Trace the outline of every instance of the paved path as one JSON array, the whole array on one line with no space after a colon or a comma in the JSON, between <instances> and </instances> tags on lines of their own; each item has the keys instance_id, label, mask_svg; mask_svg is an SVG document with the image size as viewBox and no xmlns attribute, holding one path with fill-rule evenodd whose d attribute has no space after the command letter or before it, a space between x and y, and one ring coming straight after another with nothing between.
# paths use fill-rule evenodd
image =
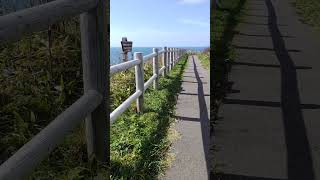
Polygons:
<instances>
[{"instance_id":1,"label":"paved path","mask_svg":"<svg viewBox=\"0 0 320 180\"><path fill-rule=\"evenodd\" d=\"M223 173L223 179L255 179L278 180L282 179L297 180L320 180L320 174L320 40L319 36L309 27L299 21L294 8L289 0L247 0L247 8L246 13L238 29L239 33L234 39L233 43L239 56L232 68L229 80L233 85L225 100L224 104L220 110L221 119L214 129L215 133L215 169Z\"/></svg>"},{"instance_id":2,"label":"paved path","mask_svg":"<svg viewBox=\"0 0 320 180\"><path fill-rule=\"evenodd\" d=\"M208 180L208 173L207 168L208 162L206 161L207 157L208 142L209 136L209 124L210 110L209 112L210 104L210 81L209 72L202 67L197 56L190 56L188 59L188 63L184 73L182 85L182 90L178 97L178 100L176 108L176 116L177 120L175 127L182 137L173 143L173 150L176 155L175 161L173 163L172 167L168 169L164 178L166 180Z\"/></svg>"}]
</instances>

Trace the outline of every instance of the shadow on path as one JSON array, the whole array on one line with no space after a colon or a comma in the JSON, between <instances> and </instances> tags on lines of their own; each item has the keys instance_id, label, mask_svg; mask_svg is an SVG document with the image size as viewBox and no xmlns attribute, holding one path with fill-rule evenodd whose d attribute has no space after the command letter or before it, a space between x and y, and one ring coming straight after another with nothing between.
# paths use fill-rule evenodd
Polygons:
<instances>
[{"instance_id":1,"label":"shadow on path","mask_svg":"<svg viewBox=\"0 0 320 180\"><path fill-rule=\"evenodd\" d=\"M260 26L258 25L265 26L269 26L269 24L265 23L259 23L251 22L243 21L239 21L240 24L257 25ZM278 26L287 26L289 25L282 24L278 24Z\"/></svg>"},{"instance_id":2,"label":"shadow on path","mask_svg":"<svg viewBox=\"0 0 320 180\"><path fill-rule=\"evenodd\" d=\"M196 79L198 83L198 98L200 115L199 120L200 120L203 143L203 147L207 166L207 172L209 173L210 166L209 165L209 136L210 138L209 132L210 124L209 119L206 102L205 99L205 95L204 93L202 81L197 69L197 66L194 59L194 56L192 56L192 59L194 67L194 71Z\"/></svg>"},{"instance_id":3,"label":"shadow on path","mask_svg":"<svg viewBox=\"0 0 320 180\"><path fill-rule=\"evenodd\" d=\"M235 30L235 34L243 36L256 37L272 37L269 35L265 35L253 34L249 34L236 31ZM283 36L285 35L281 36L281 37L286 38L296 38L293 36Z\"/></svg>"},{"instance_id":4,"label":"shadow on path","mask_svg":"<svg viewBox=\"0 0 320 180\"><path fill-rule=\"evenodd\" d=\"M244 105L257 106L274 107L282 107L282 106L281 102L262 101L253 100L249 100L231 99L225 98L224 100L224 104L235 104ZM314 104L300 104L298 105L300 109L320 109L320 105Z\"/></svg>"},{"instance_id":5,"label":"shadow on path","mask_svg":"<svg viewBox=\"0 0 320 180\"><path fill-rule=\"evenodd\" d=\"M253 47L233 46L238 49L260 50L273 51L279 61L280 65L248 63L240 62L234 64L238 65L255 66L259 67L280 68L281 74L281 101L279 102L262 101L256 100L226 99L224 101L225 104L236 104L258 106L277 107L282 109L282 119L283 123L287 155L287 180L314 180L315 176L311 152L303 115L302 109L319 109L320 105L314 104L301 104L297 78L297 69L311 69L311 67L299 66L295 66L294 62L288 52L300 52L300 50L291 49L293 50L286 49L284 39L287 36L282 36L279 27L276 12L271 0L262 0L266 5L268 12L268 16L263 15L243 14L246 16L263 17L268 19L268 29L271 35L273 48ZM245 176L233 174L223 174L211 175L211 179L218 180L226 180L230 179L235 180L239 179L248 180L281 180L279 179ZM254 36L262 36L260 35L239 34L241 35Z\"/></svg>"},{"instance_id":6,"label":"shadow on path","mask_svg":"<svg viewBox=\"0 0 320 180\"><path fill-rule=\"evenodd\" d=\"M260 177L248 176L239 175L229 174L218 174L220 175L216 176L211 175L210 180L286 180L288 179L283 179L267 178Z\"/></svg>"},{"instance_id":7,"label":"shadow on path","mask_svg":"<svg viewBox=\"0 0 320 180\"><path fill-rule=\"evenodd\" d=\"M245 13L242 15L246 16L259 17L268 18L268 16L264 15L263 15L249 14Z\"/></svg>"},{"instance_id":8,"label":"shadow on path","mask_svg":"<svg viewBox=\"0 0 320 180\"><path fill-rule=\"evenodd\" d=\"M281 68L281 66L280 65L266 64L251 63L249 62L240 62L236 61L238 62L233 62L233 65L243 65L247 66L262 67L277 68ZM304 66L296 66L293 68L298 69L312 69L312 67Z\"/></svg>"},{"instance_id":9,"label":"shadow on path","mask_svg":"<svg viewBox=\"0 0 320 180\"><path fill-rule=\"evenodd\" d=\"M200 76L199 75L196 63L195 64L194 56L191 56L194 70L194 72L197 84L198 85L197 90L198 93L181 93L179 94L190 95L194 95L198 96L199 110L200 115L199 118L194 118L179 116L174 116L179 120L200 122L202 138L204 152L208 176L209 177L210 168L209 155L209 142L210 134L209 136L210 130L209 131L210 125L208 113L205 98L205 96L211 96L208 94L204 94L203 83ZM186 77L192 77L190 76L183 76Z\"/></svg>"},{"instance_id":10,"label":"shadow on path","mask_svg":"<svg viewBox=\"0 0 320 180\"><path fill-rule=\"evenodd\" d=\"M232 45L234 48L239 49L255 50L259 50L272 51L278 51L277 49L273 48L268 48L254 47L240 46L236 45ZM289 49L291 50L286 50L287 54L289 52L301 52L301 50L293 49ZM274 38L273 36L272 39ZM279 38L281 38L280 36Z\"/></svg>"},{"instance_id":11,"label":"shadow on path","mask_svg":"<svg viewBox=\"0 0 320 180\"><path fill-rule=\"evenodd\" d=\"M297 75L294 63L289 54L287 49L286 49L284 40L281 37L281 33L277 25L277 18L274 7L271 0L266 0L266 5L268 9L269 16L268 20L269 28L272 38L273 45L276 55L281 67L281 80L282 84L281 91L281 104L284 127L287 150L287 163L288 179L291 180L314 180L313 164L311 155L310 148L301 108L300 97L298 88Z\"/></svg>"}]
</instances>

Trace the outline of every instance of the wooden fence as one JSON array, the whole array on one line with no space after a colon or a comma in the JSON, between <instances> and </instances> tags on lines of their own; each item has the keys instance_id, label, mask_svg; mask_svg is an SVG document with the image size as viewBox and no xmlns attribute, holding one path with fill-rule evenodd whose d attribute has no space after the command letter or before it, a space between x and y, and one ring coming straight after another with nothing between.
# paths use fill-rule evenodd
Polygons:
<instances>
[{"instance_id":1,"label":"wooden fence","mask_svg":"<svg viewBox=\"0 0 320 180\"><path fill-rule=\"evenodd\" d=\"M180 58L185 51L184 49L174 48L170 48L164 47L160 52L157 48L153 48L153 53L143 56L143 54L139 52L134 52L134 59L130 61L115 65L110 67L110 76L118 72L124 71L130 68L135 67L136 92L128 98L110 114L110 120L112 124L118 116L120 116L136 99L137 107L137 112L143 112L143 95L145 90L153 83L153 88L158 90L158 80L161 75L166 75L172 68L181 58ZM143 69L144 63L152 59L153 61L153 76L148 80L144 83L144 71ZM159 62L161 56L162 58L162 66L159 70Z\"/></svg>"},{"instance_id":2,"label":"wooden fence","mask_svg":"<svg viewBox=\"0 0 320 180\"><path fill-rule=\"evenodd\" d=\"M81 44L82 54L84 89L84 95L57 117L48 125L23 146L12 156L0 166L0 180L6 180L21 179L34 170L37 165L49 155L49 154L63 139L69 133L86 118L86 133L87 149L89 160L97 159L98 161L105 162L109 161L108 135L110 124L105 120L108 118L107 105L107 101L108 88L106 88L108 81L106 77L108 73L107 62L109 48L107 36L109 20L108 16L109 4L106 0L56 0L51 2L5 15L0 17L0 43L18 41L24 34L48 29L49 25L56 23L64 19L80 15Z\"/></svg>"},{"instance_id":3,"label":"wooden fence","mask_svg":"<svg viewBox=\"0 0 320 180\"><path fill-rule=\"evenodd\" d=\"M171 69L182 54L184 50L173 48L164 49L159 52L156 48L152 54L144 56L140 53L135 53L134 60L116 65L107 68L107 60L109 56L109 48L107 36L109 20L108 16L109 5L106 0L56 0L51 2L5 15L0 17L0 43L17 41L25 34L47 29L48 26L70 17L80 15L81 44L84 88L84 95L57 117L48 125L23 146L19 150L0 166L0 180L6 180L21 179L33 171L39 163L45 159L49 154L63 139L67 135L85 118L87 149L89 161L96 159L101 162L109 162L109 141L110 123L106 122L108 110L107 107L108 84L107 73L113 74L130 68L135 66L136 82L136 92L110 114L111 123L122 113L123 113L134 100L137 100L137 107L139 112L143 112L143 93L153 82L154 88L158 88L158 79L160 74L164 75ZM143 63L153 58L153 75L145 84L143 74ZM164 67L158 68L158 61L161 53Z\"/></svg>"}]
</instances>

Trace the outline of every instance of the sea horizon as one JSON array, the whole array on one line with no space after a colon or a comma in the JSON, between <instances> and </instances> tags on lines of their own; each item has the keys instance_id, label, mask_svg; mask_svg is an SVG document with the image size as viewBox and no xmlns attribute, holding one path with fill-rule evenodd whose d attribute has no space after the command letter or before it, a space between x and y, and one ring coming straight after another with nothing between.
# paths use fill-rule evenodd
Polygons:
<instances>
[{"instance_id":1,"label":"sea horizon","mask_svg":"<svg viewBox=\"0 0 320 180\"><path fill-rule=\"evenodd\" d=\"M118 64L122 62L121 55L122 51L121 46L111 46L110 49L110 65L113 65ZM162 48L164 47L152 47L144 46L146 47L140 46L142 47L133 47L131 52L128 53L128 59L130 60L134 59L132 57L134 52L142 52L144 56L145 55L152 53L152 49L155 48L163 49ZM192 46L194 47L186 46L169 46L171 47L188 49L189 50L198 51L202 51L210 47L209 45L207 46Z\"/></svg>"}]
</instances>

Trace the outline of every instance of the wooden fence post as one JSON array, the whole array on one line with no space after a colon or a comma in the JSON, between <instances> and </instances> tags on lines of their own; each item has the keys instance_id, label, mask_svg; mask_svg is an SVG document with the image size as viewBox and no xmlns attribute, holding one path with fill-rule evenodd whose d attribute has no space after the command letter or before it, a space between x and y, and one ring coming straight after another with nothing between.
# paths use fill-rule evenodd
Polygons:
<instances>
[{"instance_id":1,"label":"wooden fence post","mask_svg":"<svg viewBox=\"0 0 320 180\"><path fill-rule=\"evenodd\" d=\"M167 50L167 60L168 68L168 72L171 70L171 66L170 68L171 65L170 64L171 60L170 49L169 47Z\"/></svg>"},{"instance_id":2,"label":"wooden fence post","mask_svg":"<svg viewBox=\"0 0 320 180\"><path fill-rule=\"evenodd\" d=\"M108 45L107 32L109 20L107 16L108 4L105 0L99 0L97 7L87 12L80 15L81 44L82 52L83 79L84 83L84 93L86 93L90 90L95 90L103 96L103 100L99 106L89 115L87 116L85 121L86 127L86 136L88 157L90 162L91 162L95 159L102 162L109 162L110 149L108 144L109 140L109 133L110 126L108 120L107 101L109 89L107 86L108 84L108 69L107 63L109 55L109 49Z\"/></svg>"},{"instance_id":3,"label":"wooden fence post","mask_svg":"<svg viewBox=\"0 0 320 180\"><path fill-rule=\"evenodd\" d=\"M177 61L178 63L179 53L179 48L177 48Z\"/></svg>"},{"instance_id":4,"label":"wooden fence post","mask_svg":"<svg viewBox=\"0 0 320 180\"><path fill-rule=\"evenodd\" d=\"M178 60L178 48L175 48L176 52L175 54L176 58L176 63Z\"/></svg>"},{"instance_id":5,"label":"wooden fence post","mask_svg":"<svg viewBox=\"0 0 320 180\"><path fill-rule=\"evenodd\" d=\"M175 48L175 65L177 63L177 59L178 55L177 57L178 53L177 55L178 51L177 50L179 49Z\"/></svg>"},{"instance_id":6,"label":"wooden fence post","mask_svg":"<svg viewBox=\"0 0 320 180\"><path fill-rule=\"evenodd\" d=\"M175 61L174 56L174 48L172 48L172 70L174 66L174 59Z\"/></svg>"},{"instance_id":7,"label":"wooden fence post","mask_svg":"<svg viewBox=\"0 0 320 180\"><path fill-rule=\"evenodd\" d=\"M175 59L176 53L176 48L173 48L173 68L175 65L176 57Z\"/></svg>"},{"instance_id":8,"label":"wooden fence post","mask_svg":"<svg viewBox=\"0 0 320 180\"><path fill-rule=\"evenodd\" d=\"M179 48L177 48L177 63L179 59Z\"/></svg>"},{"instance_id":9,"label":"wooden fence post","mask_svg":"<svg viewBox=\"0 0 320 180\"><path fill-rule=\"evenodd\" d=\"M157 76L153 83L154 90L155 89L157 90L158 89L159 75L159 66L158 59L159 61L158 54L158 50L157 48L153 48L153 52L157 54L155 55L157 56L153 57L153 75L156 75Z\"/></svg>"},{"instance_id":10,"label":"wooden fence post","mask_svg":"<svg viewBox=\"0 0 320 180\"><path fill-rule=\"evenodd\" d=\"M171 68L171 51L170 53L171 49L172 48L168 48L167 51L167 55L168 59L167 57L168 68L168 72L170 72Z\"/></svg>"},{"instance_id":11,"label":"wooden fence post","mask_svg":"<svg viewBox=\"0 0 320 180\"><path fill-rule=\"evenodd\" d=\"M170 48L170 70L172 70L173 66L173 48Z\"/></svg>"},{"instance_id":12,"label":"wooden fence post","mask_svg":"<svg viewBox=\"0 0 320 180\"><path fill-rule=\"evenodd\" d=\"M162 61L163 67L165 67L165 69L163 71L162 75L165 76L166 75L168 70L166 69L168 68L167 65L167 54L166 50L167 52L167 47L165 47L163 48L164 52L162 57Z\"/></svg>"},{"instance_id":13,"label":"wooden fence post","mask_svg":"<svg viewBox=\"0 0 320 180\"><path fill-rule=\"evenodd\" d=\"M134 59L136 60L140 60L141 62L137 65L135 67L135 73L136 87L136 91L141 91L142 93L139 97L136 102L137 104L137 111L138 113L142 113L143 112L144 92L144 67L143 56L141 52L135 52L134 55Z\"/></svg>"},{"instance_id":14,"label":"wooden fence post","mask_svg":"<svg viewBox=\"0 0 320 180\"><path fill-rule=\"evenodd\" d=\"M179 60L180 55L179 54L180 50L181 49L177 48L177 63Z\"/></svg>"}]
</instances>

